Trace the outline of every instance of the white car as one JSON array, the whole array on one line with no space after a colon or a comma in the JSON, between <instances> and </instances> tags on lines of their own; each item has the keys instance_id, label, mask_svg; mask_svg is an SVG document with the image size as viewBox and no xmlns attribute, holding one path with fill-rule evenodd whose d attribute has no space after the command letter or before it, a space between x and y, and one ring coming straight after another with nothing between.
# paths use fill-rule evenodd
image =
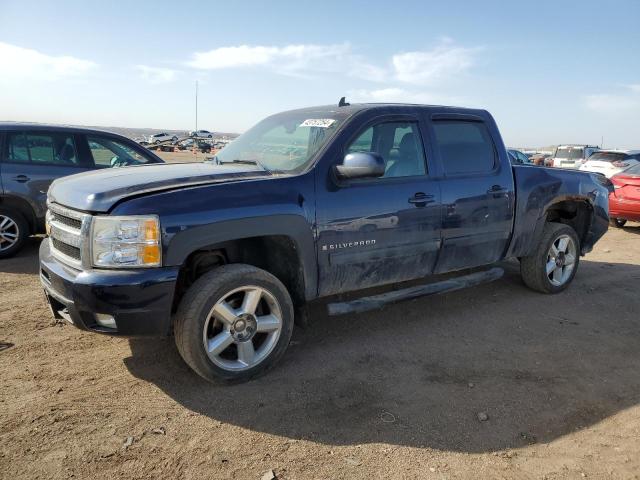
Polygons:
<instances>
[{"instance_id":1,"label":"white car","mask_svg":"<svg viewBox=\"0 0 640 480\"><path fill-rule=\"evenodd\" d=\"M609 178L631 167L640 163L640 150L603 150L597 152L590 156L584 164L580 168L579 170L604 174L608 178Z\"/></svg>"},{"instance_id":2,"label":"white car","mask_svg":"<svg viewBox=\"0 0 640 480\"><path fill-rule=\"evenodd\" d=\"M209 139L213 138L213 133L209 131L205 130L199 130L195 131L190 131L189 136L196 138L209 138Z\"/></svg>"},{"instance_id":3,"label":"white car","mask_svg":"<svg viewBox=\"0 0 640 480\"><path fill-rule=\"evenodd\" d=\"M168 133L164 132L148 136L148 143L153 144L167 141L171 141L175 142L179 139L176 135L172 135Z\"/></svg>"},{"instance_id":4,"label":"white car","mask_svg":"<svg viewBox=\"0 0 640 480\"><path fill-rule=\"evenodd\" d=\"M583 164L590 155L599 150L598 146L584 145L559 145L556 149L552 158L553 160L553 167L560 168L564 168L577 169Z\"/></svg>"}]
</instances>

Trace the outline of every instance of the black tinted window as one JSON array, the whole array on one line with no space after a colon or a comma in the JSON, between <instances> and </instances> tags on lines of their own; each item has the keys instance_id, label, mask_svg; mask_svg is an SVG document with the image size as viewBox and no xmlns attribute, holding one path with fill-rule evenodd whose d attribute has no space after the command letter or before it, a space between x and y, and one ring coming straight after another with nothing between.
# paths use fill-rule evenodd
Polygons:
<instances>
[{"instance_id":1,"label":"black tinted window","mask_svg":"<svg viewBox=\"0 0 640 480\"><path fill-rule=\"evenodd\" d=\"M630 158L627 154L620 152L596 152L587 159L589 160L607 162L623 161Z\"/></svg>"},{"instance_id":2,"label":"black tinted window","mask_svg":"<svg viewBox=\"0 0 640 480\"><path fill-rule=\"evenodd\" d=\"M8 161L22 163L28 163L52 165L73 166L79 163L76 152L75 143L72 135L61 133L10 133L7 137L7 150L6 157Z\"/></svg>"},{"instance_id":3,"label":"black tinted window","mask_svg":"<svg viewBox=\"0 0 640 480\"><path fill-rule=\"evenodd\" d=\"M495 152L492 139L485 124L479 122L457 121L434 121L434 128L436 143L436 147L439 151L443 164L445 174L450 175L488 172L493 170L495 165Z\"/></svg>"}]
</instances>

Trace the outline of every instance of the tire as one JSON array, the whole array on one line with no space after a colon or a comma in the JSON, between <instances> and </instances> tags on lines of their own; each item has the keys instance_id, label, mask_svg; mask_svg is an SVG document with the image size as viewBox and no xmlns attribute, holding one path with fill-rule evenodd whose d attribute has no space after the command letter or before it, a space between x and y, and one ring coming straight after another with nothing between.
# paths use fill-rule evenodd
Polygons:
<instances>
[{"instance_id":1,"label":"tire","mask_svg":"<svg viewBox=\"0 0 640 480\"><path fill-rule=\"evenodd\" d=\"M286 351L292 334L294 322L294 308L289 293L281 282L268 272L249 265L231 264L219 267L203 275L189 289L181 301L174 319L175 340L179 353L187 364L200 376L213 383L239 383L263 374L273 367ZM248 292L253 292L259 300L251 302ZM258 308L245 307L244 303L255 304ZM212 349L209 354L205 342ZM258 331L267 327L272 330Z\"/></svg>"},{"instance_id":2,"label":"tire","mask_svg":"<svg viewBox=\"0 0 640 480\"><path fill-rule=\"evenodd\" d=\"M623 219L614 218L610 218L610 222L609 220L610 225L616 228L623 228L627 222L627 220Z\"/></svg>"},{"instance_id":3,"label":"tire","mask_svg":"<svg viewBox=\"0 0 640 480\"><path fill-rule=\"evenodd\" d=\"M574 229L567 225L559 223L547 223L544 228L542 237L533 255L523 257L520 262L522 279L528 287L539 292L555 294L565 290L573 279L578 269L580 257L580 244L579 239ZM563 252L562 248L566 240L566 247Z\"/></svg>"},{"instance_id":4,"label":"tire","mask_svg":"<svg viewBox=\"0 0 640 480\"><path fill-rule=\"evenodd\" d=\"M4 207L0 206L0 258L8 258L16 254L22 247L26 239L30 234L29 226L23 215L18 211L12 208Z\"/></svg>"}]
</instances>

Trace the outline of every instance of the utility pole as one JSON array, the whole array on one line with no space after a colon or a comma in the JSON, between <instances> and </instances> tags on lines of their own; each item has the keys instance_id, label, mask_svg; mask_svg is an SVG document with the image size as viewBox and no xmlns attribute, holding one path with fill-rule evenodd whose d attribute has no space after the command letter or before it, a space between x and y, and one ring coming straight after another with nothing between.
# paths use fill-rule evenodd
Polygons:
<instances>
[{"instance_id":1,"label":"utility pole","mask_svg":"<svg viewBox=\"0 0 640 480\"><path fill-rule=\"evenodd\" d=\"M197 133L198 127L198 82L196 79L195 86L195 130Z\"/></svg>"}]
</instances>

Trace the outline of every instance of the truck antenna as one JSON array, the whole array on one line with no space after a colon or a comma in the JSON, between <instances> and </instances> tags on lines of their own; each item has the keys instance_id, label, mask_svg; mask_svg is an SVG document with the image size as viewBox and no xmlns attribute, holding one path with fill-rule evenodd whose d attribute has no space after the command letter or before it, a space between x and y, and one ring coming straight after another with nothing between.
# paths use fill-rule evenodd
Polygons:
<instances>
[{"instance_id":1,"label":"truck antenna","mask_svg":"<svg viewBox=\"0 0 640 480\"><path fill-rule=\"evenodd\" d=\"M339 107L349 106L351 104L347 102L346 101L346 97L342 96L339 101L338 106Z\"/></svg>"}]
</instances>

